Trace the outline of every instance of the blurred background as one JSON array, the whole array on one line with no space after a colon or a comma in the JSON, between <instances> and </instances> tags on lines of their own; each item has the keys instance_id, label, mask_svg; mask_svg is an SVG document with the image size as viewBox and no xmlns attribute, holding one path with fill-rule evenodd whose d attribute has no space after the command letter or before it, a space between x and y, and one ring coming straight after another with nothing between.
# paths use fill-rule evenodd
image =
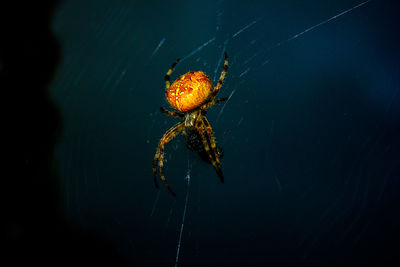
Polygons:
<instances>
[{"instance_id":1,"label":"blurred background","mask_svg":"<svg viewBox=\"0 0 400 267\"><path fill-rule=\"evenodd\" d=\"M13 147L5 152L13 164L7 164L1 187L3 212L2 227L7 256L16 264L38 262L51 265L98 264L141 266L237 266L322 266L326 265L389 266L399 264L400 126L400 97L399 4L395 1L194 1L64 0L35 3L15 2L3 7L0 67L2 88L13 107L6 110L5 132ZM180 135L166 146L165 175L178 197L173 198L161 183L158 190L154 187L151 166L159 139L177 120L159 112L160 105L170 109L164 94L164 75L175 59L182 58L171 77L171 81L190 70L203 70L216 83L222 70L224 50L229 54L229 70L219 96L230 99L208 110L207 116L214 130L217 143L225 150L222 161L225 183L221 184L212 166L187 149L185 139Z\"/></svg>"}]
</instances>

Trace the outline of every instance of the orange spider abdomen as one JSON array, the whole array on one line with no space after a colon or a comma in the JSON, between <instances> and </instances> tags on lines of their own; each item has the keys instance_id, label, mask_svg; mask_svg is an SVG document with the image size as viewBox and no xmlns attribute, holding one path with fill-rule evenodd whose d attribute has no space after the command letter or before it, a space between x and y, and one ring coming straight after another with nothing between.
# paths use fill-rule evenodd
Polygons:
<instances>
[{"instance_id":1,"label":"orange spider abdomen","mask_svg":"<svg viewBox=\"0 0 400 267\"><path fill-rule=\"evenodd\" d=\"M198 107L204 103L209 97L213 90L213 85L211 79L204 73L200 71L193 71L185 74L181 76L175 81L174 81L170 87L166 92L166 97L170 105L175 109L182 112L186 112Z\"/></svg>"}]
</instances>

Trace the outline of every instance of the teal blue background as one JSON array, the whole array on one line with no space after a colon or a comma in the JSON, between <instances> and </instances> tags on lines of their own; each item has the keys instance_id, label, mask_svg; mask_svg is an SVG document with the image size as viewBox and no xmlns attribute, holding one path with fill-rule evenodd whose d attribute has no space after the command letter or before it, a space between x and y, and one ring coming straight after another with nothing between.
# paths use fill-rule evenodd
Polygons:
<instances>
[{"instance_id":1,"label":"teal blue background","mask_svg":"<svg viewBox=\"0 0 400 267\"><path fill-rule=\"evenodd\" d=\"M400 218L398 214L399 194L400 53L399 46L399 5L393 1L372 1L334 19L334 16L362 2L358 1L164 1L83 1L71 0L58 3L52 16L50 28L59 44L60 57L49 87L49 97L59 112L60 132L54 150L61 213L68 225L90 235L102 237L121 262L139 266L174 266L186 194L190 190L178 266L285 266L360 265L389 266L399 262L398 245ZM170 108L164 97L164 75L176 58L184 58L171 76L172 80L190 70L203 70L216 82L222 67L221 59L225 50L229 56L229 70L219 97L231 96L228 102L211 108L207 116L214 130L218 144L224 148L222 163L226 183L221 184L213 168L187 149L183 137L179 136L166 146L165 176L178 196L175 200L162 185L158 191L153 185L151 165L159 138L178 120L159 113L159 106ZM75 252L64 248L66 257ZM190 187L184 178L190 172ZM309 29L331 18L325 24Z\"/></svg>"}]
</instances>

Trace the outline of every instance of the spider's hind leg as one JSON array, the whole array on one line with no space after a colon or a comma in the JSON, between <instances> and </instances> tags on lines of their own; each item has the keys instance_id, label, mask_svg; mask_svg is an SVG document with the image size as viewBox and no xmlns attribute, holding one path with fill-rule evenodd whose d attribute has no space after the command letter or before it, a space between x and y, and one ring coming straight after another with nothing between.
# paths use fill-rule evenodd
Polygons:
<instances>
[{"instance_id":1,"label":"spider's hind leg","mask_svg":"<svg viewBox=\"0 0 400 267\"><path fill-rule=\"evenodd\" d=\"M170 79L169 81L170 76L173 71L175 67L178 63L180 60L180 58L178 58L171 66L167 73L166 72L165 79L165 83L166 87L165 90L167 91L169 89L170 85Z\"/></svg>"},{"instance_id":2,"label":"spider's hind leg","mask_svg":"<svg viewBox=\"0 0 400 267\"><path fill-rule=\"evenodd\" d=\"M224 54L225 59L223 68L218 82L217 86L215 86L213 93L213 97L215 97L218 93L220 89L221 88L227 72L228 68L228 56L226 52Z\"/></svg>"}]
</instances>

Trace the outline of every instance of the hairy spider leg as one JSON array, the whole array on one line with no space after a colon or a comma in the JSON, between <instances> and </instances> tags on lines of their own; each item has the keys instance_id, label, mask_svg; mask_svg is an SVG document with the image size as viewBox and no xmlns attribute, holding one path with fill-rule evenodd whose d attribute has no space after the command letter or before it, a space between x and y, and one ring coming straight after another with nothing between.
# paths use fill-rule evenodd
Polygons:
<instances>
[{"instance_id":1,"label":"hairy spider leg","mask_svg":"<svg viewBox=\"0 0 400 267\"><path fill-rule=\"evenodd\" d=\"M221 180L221 182L224 182L220 160L218 153L215 139L212 128L210 124L205 116L202 116L203 123L207 132L211 146L211 154L214 155L215 159L215 164L213 165L216 170L217 173Z\"/></svg>"},{"instance_id":2,"label":"hairy spider leg","mask_svg":"<svg viewBox=\"0 0 400 267\"><path fill-rule=\"evenodd\" d=\"M228 57L226 52L224 53L225 59L224 64L219 80L217 85L214 89L214 90L212 94L212 98L213 98L217 95L219 91L222 86L224 80L228 69Z\"/></svg>"},{"instance_id":3,"label":"hairy spider leg","mask_svg":"<svg viewBox=\"0 0 400 267\"><path fill-rule=\"evenodd\" d=\"M166 86L165 91L167 92L168 88L169 90L170 84L170 79L169 81L170 76L173 71L175 67L178 63L180 60L180 58L178 58L171 66L167 73L166 72L165 79L165 84Z\"/></svg>"},{"instance_id":4,"label":"hairy spider leg","mask_svg":"<svg viewBox=\"0 0 400 267\"><path fill-rule=\"evenodd\" d=\"M222 98L216 100L214 99L208 102L201 107L201 109L205 111L206 110L212 106L213 106L221 102L228 100L228 98L226 97Z\"/></svg>"},{"instance_id":5,"label":"hairy spider leg","mask_svg":"<svg viewBox=\"0 0 400 267\"><path fill-rule=\"evenodd\" d=\"M160 107L160 111L172 117L184 117L184 114L178 112L172 111L170 111L162 107Z\"/></svg>"},{"instance_id":6,"label":"hairy spider leg","mask_svg":"<svg viewBox=\"0 0 400 267\"><path fill-rule=\"evenodd\" d=\"M158 148L153 160L153 167L152 165L155 186L158 188L157 179L157 165L159 166L158 171L161 178L167 188L173 196L177 196L176 195L170 187L165 178L162 171L163 166L164 162L163 163L164 157L164 146L183 130L184 130L184 122L179 122L169 129L163 136L159 142Z\"/></svg>"},{"instance_id":7,"label":"hairy spider leg","mask_svg":"<svg viewBox=\"0 0 400 267\"><path fill-rule=\"evenodd\" d=\"M205 151L207 153L211 163L216 171L222 183L224 182L224 179L221 167L220 162L216 149L215 139L214 138L212 129L207 119L203 116L201 121L199 120L196 126L197 130L199 133L201 137Z\"/></svg>"}]
</instances>

